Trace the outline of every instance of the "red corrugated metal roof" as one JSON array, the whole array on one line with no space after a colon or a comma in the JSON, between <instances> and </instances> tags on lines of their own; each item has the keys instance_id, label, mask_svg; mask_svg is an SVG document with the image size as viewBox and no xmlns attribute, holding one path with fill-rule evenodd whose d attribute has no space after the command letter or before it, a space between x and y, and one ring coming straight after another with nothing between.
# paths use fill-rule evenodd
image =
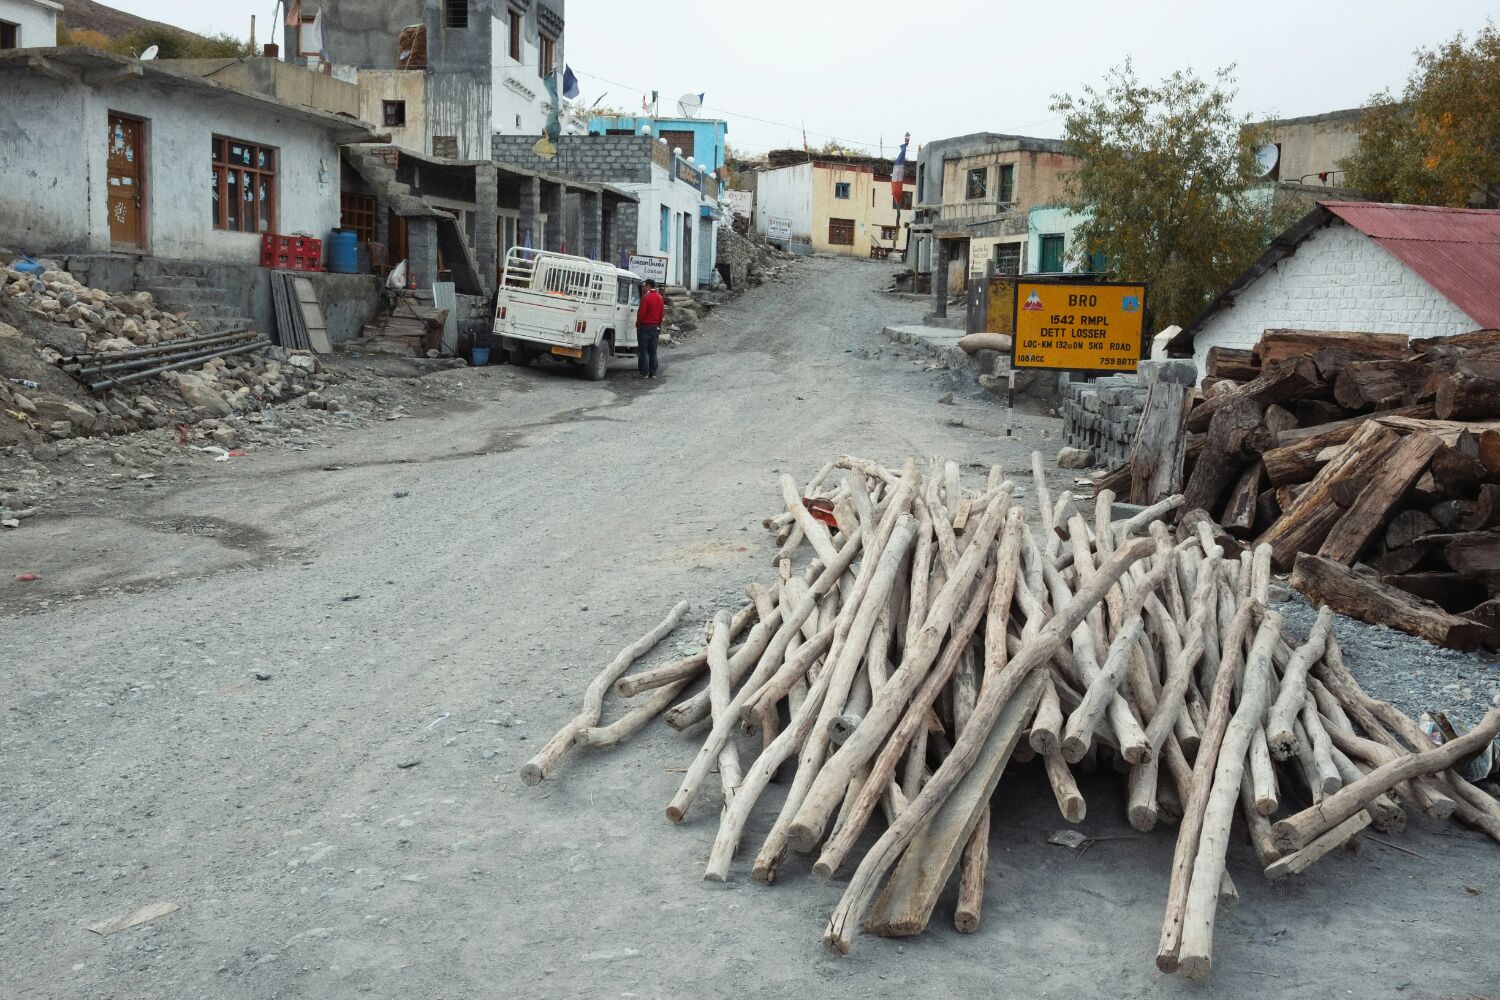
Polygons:
<instances>
[{"instance_id":1,"label":"red corrugated metal roof","mask_svg":"<svg viewBox=\"0 0 1500 1000\"><path fill-rule=\"evenodd\" d=\"M1462 311L1486 328L1500 328L1500 210L1464 209L1352 202L1321 202L1322 207L1372 239L1424 279Z\"/></svg>"}]
</instances>

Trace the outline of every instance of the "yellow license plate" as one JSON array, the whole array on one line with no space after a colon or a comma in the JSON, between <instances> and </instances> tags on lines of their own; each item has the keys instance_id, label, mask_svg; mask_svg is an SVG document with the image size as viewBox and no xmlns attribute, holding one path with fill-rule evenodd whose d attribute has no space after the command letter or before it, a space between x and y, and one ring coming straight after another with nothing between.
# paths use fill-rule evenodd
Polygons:
<instances>
[{"instance_id":1,"label":"yellow license plate","mask_svg":"<svg viewBox=\"0 0 1500 1000\"><path fill-rule=\"evenodd\" d=\"M583 352L581 349L558 346L551 347L551 354L578 359L583 358Z\"/></svg>"}]
</instances>

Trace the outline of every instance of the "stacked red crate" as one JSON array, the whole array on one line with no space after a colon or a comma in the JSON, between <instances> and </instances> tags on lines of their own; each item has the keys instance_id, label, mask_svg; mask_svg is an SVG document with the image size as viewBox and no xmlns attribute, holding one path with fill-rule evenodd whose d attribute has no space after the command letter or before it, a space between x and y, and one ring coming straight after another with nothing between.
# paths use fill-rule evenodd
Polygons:
<instances>
[{"instance_id":1,"label":"stacked red crate","mask_svg":"<svg viewBox=\"0 0 1500 1000\"><path fill-rule=\"evenodd\" d=\"M265 233L262 240L261 266L274 269L304 271L322 271L322 239Z\"/></svg>"}]
</instances>

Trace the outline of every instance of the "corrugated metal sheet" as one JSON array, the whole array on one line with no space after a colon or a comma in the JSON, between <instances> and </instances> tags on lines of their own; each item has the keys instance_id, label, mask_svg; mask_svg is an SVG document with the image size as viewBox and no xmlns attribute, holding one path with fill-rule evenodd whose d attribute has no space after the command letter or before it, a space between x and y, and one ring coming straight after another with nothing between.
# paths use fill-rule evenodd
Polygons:
<instances>
[{"instance_id":1,"label":"corrugated metal sheet","mask_svg":"<svg viewBox=\"0 0 1500 1000\"><path fill-rule=\"evenodd\" d=\"M1324 202L1321 206L1374 240L1482 326L1500 329L1500 211L1343 202Z\"/></svg>"}]
</instances>

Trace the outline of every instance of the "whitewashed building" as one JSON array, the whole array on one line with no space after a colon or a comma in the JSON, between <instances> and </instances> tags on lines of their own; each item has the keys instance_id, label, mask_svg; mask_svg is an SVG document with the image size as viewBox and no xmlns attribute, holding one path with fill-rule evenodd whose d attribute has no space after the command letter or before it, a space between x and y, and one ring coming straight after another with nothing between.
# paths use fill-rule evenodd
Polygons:
<instances>
[{"instance_id":1,"label":"whitewashed building","mask_svg":"<svg viewBox=\"0 0 1500 1000\"><path fill-rule=\"evenodd\" d=\"M321 238L340 225L340 144L371 139L372 128L356 120L237 90L161 65L84 47L0 51L0 137L0 241L18 251L52 253L120 252L225 264L258 265L263 233L307 233Z\"/></svg>"},{"instance_id":2,"label":"whitewashed building","mask_svg":"<svg viewBox=\"0 0 1500 1000\"><path fill-rule=\"evenodd\" d=\"M1413 338L1448 336L1500 326L1500 211L1349 202L1321 202L1313 212L1275 239L1267 252L1170 343L1169 350L1178 355L1192 354L1201 380L1210 348L1252 349L1267 328L1406 334Z\"/></svg>"},{"instance_id":3,"label":"whitewashed building","mask_svg":"<svg viewBox=\"0 0 1500 1000\"><path fill-rule=\"evenodd\" d=\"M52 0L0 0L0 50L54 47L57 43L57 25L58 17L63 8L61 4Z\"/></svg>"}]
</instances>

